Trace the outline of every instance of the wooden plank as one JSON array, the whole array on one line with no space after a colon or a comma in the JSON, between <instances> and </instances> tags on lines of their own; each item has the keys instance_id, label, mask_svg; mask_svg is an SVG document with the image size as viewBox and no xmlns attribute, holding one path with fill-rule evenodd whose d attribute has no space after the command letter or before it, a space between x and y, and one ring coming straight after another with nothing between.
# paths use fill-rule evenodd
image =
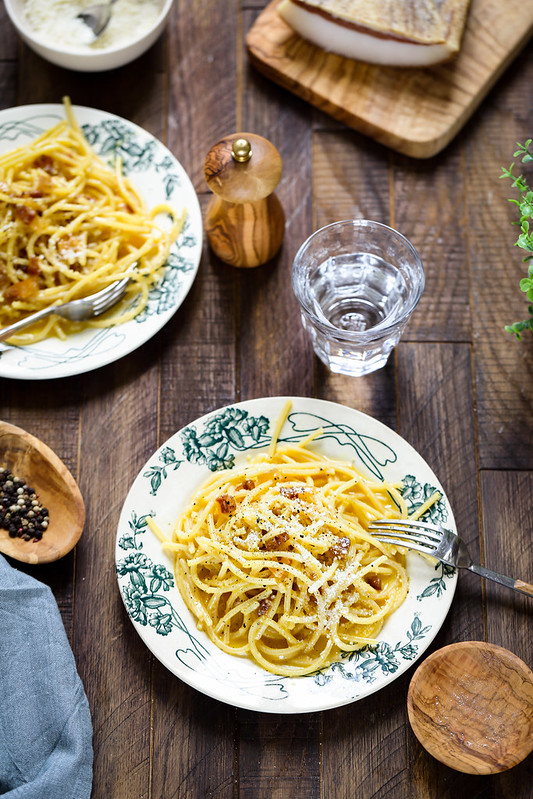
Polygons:
<instances>
[{"instance_id":1,"label":"wooden plank","mask_svg":"<svg viewBox=\"0 0 533 799\"><path fill-rule=\"evenodd\" d=\"M344 128L340 130L325 130L315 126L313 138L313 178L315 202L316 228L344 219L364 218L390 224L390 196L389 191L390 159L380 146L363 140Z\"/></svg>"},{"instance_id":2,"label":"wooden plank","mask_svg":"<svg viewBox=\"0 0 533 799\"><path fill-rule=\"evenodd\" d=\"M410 752L409 779L409 790L406 796L410 799L426 799L430 796L434 796L440 799L453 799L457 797L470 796L482 799L499 795L491 793L491 782L493 778L488 776L468 775L454 770L442 764L430 756L421 746L411 731L408 739L412 745Z\"/></svg>"},{"instance_id":3,"label":"wooden plank","mask_svg":"<svg viewBox=\"0 0 533 799\"><path fill-rule=\"evenodd\" d=\"M18 104L43 102L60 103L64 95L68 95L73 103L107 111L128 119L145 128L154 135L164 140L165 131L162 125L162 108L164 83L161 68L165 41L163 37L141 58L124 67L107 72L95 73L80 73L67 70L47 63L24 45L20 66ZM139 103L138 96L150 97L150 102ZM130 90L135 85L135 92Z\"/></svg>"},{"instance_id":4,"label":"wooden plank","mask_svg":"<svg viewBox=\"0 0 533 799\"><path fill-rule=\"evenodd\" d=\"M285 240L293 246L283 244L280 253L268 263L253 269L235 270L240 302L238 326L240 369L240 398L292 394L306 394L313 390L312 354L303 345L305 337L300 321L299 309L291 289L291 271L294 248L293 242L303 241L311 232L311 142L309 108L299 101L287 107L282 97L265 92L264 79L249 70L242 88L242 128L268 138L279 150L284 166L284 171L276 192L283 206L285 215ZM251 24L251 17L246 13L244 30Z\"/></svg>"},{"instance_id":5,"label":"wooden plank","mask_svg":"<svg viewBox=\"0 0 533 799\"><path fill-rule=\"evenodd\" d=\"M477 551L477 503L474 436L473 432L470 348L466 345L400 342L395 359L398 432L417 449L433 469L447 492L459 527L471 545L473 553ZM335 797L346 799L356 796L378 796L386 785L388 794L396 799L412 799L414 786L420 786L418 796L452 796L442 790L442 769L420 746L410 733L406 711L406 695L411 671L384 690L354 706L337 710L331 723L324 724L322 751L322 769L324 786L335 785ZM480 614L482 594L459 582L453 608L430 650L459 639L484 636ZM467 778L461 777L459 784L465 786Z\"/></svg>"},{"instance_id":6,"label":"wooden plank","mask_svg":"<svg viewBox=\"0 0 533 799\"><path fill-rule=\"evenodd\" d=\"M232 270L212 261L208 250L205 246L197 275L188 296L174 318L168 323L160 337L160 354L162 366L160 429L159 442L163 442L183 426L209 411L235 401L235 348L237 301ZM200 196L203 214L209 198Z\"/></svg>"},{"instance_id":7,"label":"wooden plank","mask_svg":"<svg viewBox=\"0 0 533 799\"><path fill-rule=\"evenodd\" d=\"M215 797L222 799L233 799L235 779L233 771L234 711L231 707L201 694L187 686L157 664L154 675L154 727L153 757L154 773L149 797L171 799Z\"/></svg>"},{"instance_id":8,"label":"wooden plank","mask_svg":"<svg viewBox=\"0 0 533 799\"><path fill-rule=\"evenodd\" d=\"M408 799L410 786L407 782L405 741L407 677L403 676L379 692L354 704L343 707L324 715L322 751L322 797L333 796L337 799L352 799L356 797L390 797L396 799Z\"/></svg>"},{"instance_id":9,"label":"wooden plank","mask_svg":"<svg viewBox=\"0 0 533 799\"><path fill-rule=\"evenodd\" d=\"M272 79L347 124L398 151L417 158L431 157L442 150L452 139L479 105L498 78L516 56L528 39L533 28L533 7L524 5L521 0L507 0L504 7L498 0L472 0L460 53L453 62L426 69L388 68L366 64L327 53L297 36L275 11L280 0L273 0L259 17L247 37L249 54L255 66Z\"/></svg>"},{"instance_id":10,"label":"wooden plank","mask_svg":"<svg viewBox=\"0 0 533 799\"><path fill-rule=\"evenodd\" d=\"M441 482L450 501L458 530L475 557L479 552L478 504L477 499L474 423L472 409L473 401L471 381L471 354L469 344L400 343L398 349L399 431L427 461ZM479 780L471 776L453 772L436 761L422 748L408 727L409 787L404 795L418 799L429 796L437 796L449 799L457 795L465 795ZM427 653L458 640L482 640L484 633L482 619L482 595L479 585L461 571L451 610L440 632Z\"/></svg>"},{"instance_id":11,"label":"wooden plank","mask_svg":"<svg viewBox=\"0 0 533 799\"><path fill-rule=\"evenodd\" d=\"M427 459L447 489L460 530L476 556L479 551L476 466L478 430L482 465L499 470L481 473L484 560L532 581L527 558L532 439L530 340L517 344L500 333L504 323L519 316L523 305L517 282L522 273L506 183L498 180L499 166L510 161L515 141L530 137L533 121L530 99L533 55L525 51L517 69L509 70L455 142L441 156L420 164L396 155L272 84L246 61L241 37L250 29L265 0L243 0L245 14L239 17L239 4L176 2L165 38L131 67L100 75L82 75L48 65L8 34L6 51L0 49L0 103L6 107L25 102L58 102L68 92L75 102L106 109L137 122L167 142L194 178L204 209L210 197L202 177L205 154L220 135L245 127L272 139L282 154L285 172L277 190L288 218L284 246L276 262L245 273L219 263L206 246L196 283L177 314L155 338L119 362L89 375L31 385L21 381L0 381L1 414L49 443L79 478L88 509L87 526L76 555L31 573L53 586L93 712L95 753L94 798L175 799L214 796L224 799L300 799L374 797L401 799L449 798L468 794L527 797L532 778L532 759L498 778L469 777L441 766L423 750L409 730L404 702L412 669L387 688L361 702L332 711L293 718L238 711L187 687L151 657L123 610L114 572L114 539L119 510L134 477L159 443L200 414L236 399L282 393L314 395L359 408L399 430ZM420 250L428 273L427 291L414 319L386 368L360 380L331 374L315 359L301 327L290 285L290 268L296 249L317 226L355 214L386 221L404 232ZM452 610L432 648L466 638L491 640L512 649L530 665L531 639L527 601L487 584L483 607L480 578L462 572ZM0 9L0 43L7 28Z\"/></svg>"},{"instance_id":12,"label":"wooden plank","mask_svg":"<svg viewBox=\"0 0 533 799\"><path fill-rule=\"evenodd\" d=\"M166 327L159 339L161 370L159 397L159 443L163 443L172 434L208 411L235 400L235 304L233 278L226 270L212 265L204 253L197 277L190 293L177 315ZM233 799L234 727L234 710L229 706L203 696L186 685L156 662L154 666L152 796L169 798L216 796L222 799Z\"/></svg>"},{"instance_id":13,"label":"wooden plank","mask_svg":"<svg viewBox=\"0 0 533 799\"><path fill-rule=\"evenodd\" d=\"M319 739L322 714L303 714L299 716L286 716L241 712L239 716L240 757L239 784L239 799L286 799L317 799L321 796L319 770Z\"/></svg>"},{"instance_id":14,"label":"wooden plank","mask_svg":"<svg viewBox=\"0 0 533 799\"><path fill-rule=\"evenodd\" d=\"M380 145L367 141L345 129L337 130L322 126L322 120L314 121L312 162L314 210L313 230L342 219L357 218L366 218L390 224L391 198L389 193L391 171L389 154L384 154ZM394 357L385 368L360 380L333 374L315 357L318 396L356 408L371 415L392 427L396 425L396 407ZM305 345L310 352L311 348L310 341L306 340Z\"/></svg>"},{"instance_id":15,"label":"wooden plank","mask_svg":"<svg viewBox=\"0 0 533 799\"><path fill-rule=\"evenodd\" d=\"M504 574L533 583L533 561L527 554L531 547L530 524L531 516L531 497L533 493L533 473L526 471L481 471L481 484L483 516L483 565ZM513 650L517 656L533 667L533 632L531 628L531 602L527 597L489 580L485 580L487 623L487 635L490 642ZM502 615L505 619L505 625L500 623Z\"/></svg>"},{"instance_id":16,"label":"wooden plank","mask_svg":"<svg viewBox=\"0 0 533 799\"><path fill-rule=\"evenodd\" d=\"M0 405L3 419L21 427L42 440L56 452L77 480L79 473L78 460L81 386L78 378L73 378L63 386L59 403L57 381L38 381L33 388L25 382L10 380L0 380ZM1 108L15 107L20 101L19 77L20 73L19 52L23 62L25 53L2 5L0 12L0 104ZM38 578L50 586L58 604L68 637L72 643L75 576L75 555L72 553L58 562L39 568ZM35 568L18 563L16 567L35 576ZM34 88L38 96L40 85L38 75L34 83ZM62 414L62 425L57 424L58 404Z\"/></svg>"},{"instance_id":17,"label":"wooden plank","mask_svg":"<svg viewBox=\"0 0 533 799\"><path fill-rule=\"evenodd\" d=\"M483 515L483 564L489 568L533 583L533 560L528 554L531 550L531 497L533 493L533 473L529 471L482 471L481 484ZM488 641L511 650L533 669L533 633L531 623L531 599L486 579L485 584ZM526 760L509 771L492 777L494 796L512 796L518 799L529 799L533 782L533 757L529 756Z\"/></svg>"},{"instance_id":18,"label":"wooden plank","mask_svg":"<svg viewBox=\"0 0 533 799\"><path fill-rule=\"evenodd\" d=\"M236 372L235 344L237 303L233 272L214 261L205 247L195 282L183 305L159 336L160 382L158 393L158 443L162 443L175 432L205 413L235 400ZM230 10L214 3L206 3L191 14L182 2L175 2L169 26L168 77L166 117L169 146L190 174L199 193L204 215L209 195L203 176L203 163L209 149L227 131L226 124L234 126L235 106L235 64L237 44L234 22L237 14L236 5ZM230 706L204 696L186 685L155 661L153 672L153 754L150 796L172 799L193 799L208 796L230 799L234 796L235 710ZM217 68L222 59L227 65L222 72ZM205 92L205 101L199 102L199 92ZM217 113L213 115L211 102L217 107ZM222 46L227 49L222 57Z\"/></svg>"},{"instance_id":19,"label":"wooden plank","mask_svg":"<svg viewBox=\"0 0 533 799\"><path fill-rule=\"evenodd\" d=\"M168 137L169 145L186 170L198 192L207 192L203 171L205 158L213 145L221 138L236 129L236 76L237 72L236 25L238 0L226 0L225 4L208 2L195 5L193 12L187 0L177 0L172 7L168 27L169 84L168 89Z\"/></svg>"},{"instance_id":20,"label":"wooden plank","mask_svg":"<svg viewBox=\"0 0 533 799\"><path fill-rule=\"evenodd\" d=\"M125 90L133 76L141 85L147 81L152 63L152 75L157 75L161 59L156 54L162 45L155 46L128 74L125 69L104 74L82 75L52 66L33 53L27 46L19 44L20 62L2 62L0 73L7 91L1 93L2 103L6 107L28 103L59 102L64 94L70 94L74 102L101 107L108 88L116 97L129 99L112 102L109 107L112 112L121 114L153 130L156 134L162 131L154 122L158 111L151 105L146 106L152 113L145 111L142 120L131 103L133 96ZM83 377L63 381L38 381L36 390L28 388L28 384L17 381L2 381L2 402L5 408L4 417L26 429L37 414L38 426L29 431L46 442L64 461L75 477L80 475L79 452ZM57 600L68 635L72 632L75 585L75 556L71 555L65 559L42 570L40 575L51 587ZM61 413L61 424L57 423L57 413ZM2 30L9 23L2 19Z\"/></svg>"},{"instance_id":21,"label":"wooden plank","mask_svg":"<svg viewBox=\"0 0 533 799\"><path fill-rule=\"evenodd\" d=\"M463 344L429 343L425 344L400 342L398 349L398 394L400 398L398 432L415 447L428 463L440 480L450 501L458 530L476 555L479 551L479 538L474 429L470 346ZM462 579L458 588L460 600L456 601L452 621L460 625L454 634L459 634L461 624L472 624L466 619L471 615L474 619L481 598L478 592L462 594ZM474 605L468 609L470 600Z\"/></svg>"},{"instance_id":22,"label":"wooden plank","mask_svg":"<svg viewBox=\"0 0 533 799\"><path fill-rule=\"evenodd\" d=\"M327 368L315 357L318 376L318 394L320 398L352 407L377 419L394 430L397 422L396 393L396 356L393 352L386 366L375 373L359 378L352 377L330 373Z\"/></svg>"},{"instance_id":23,"label":"wooden plank","mask_svg":"<svg viewBox=\"0 0 533 799\"><path fill-rule=\"evenodd\" d=\"M370 148L343 131L315 130L313 174L315 179L318 226L353 215L365 216L394 225L416 241L422 253L440 253L443 263L429 270L430 302L420 315L424 322L419 329L420 338L466 338L468 330L462 316L468 320L468 295L461 254L464 238L462 186L456 175L462 160L458 147L439 170L438 164L412 164L397 157L385 160L377 145ZM474 441L468 404L471 400L469 348L434 347L405 343L417 338L410 326L403 341L385 369L359 380L329 374L321 368L321 396L359 408L395 428L399 412L399 431L420 448L430 463L435 447L435 433L449 425L457 430L450 443L452 463L444 473L458 475L465 447L471 453L472 481L475 485ZM356 706L335 711L336 724L325 724L322 748L324 786L335 786L335 796L377 795L385 784L391 796L408 798L424 772L425 795L438 795L431 790L442 782L439 766L422 751L413 755L413 742L405 749L407 723L405 706L408 678L402 678L390 688ZM468 602L460 624L471 628L468 612L476 613L480 605L480 597ZM475 496L463 518L477 522ZM369 732L368 713L380 729L375 738ZM439 385L439 389L424 395L424 386ZM455 413L462 419L460 431L455 426ZM447 626L436 641L446 642ZM408 399L398 410L396 404L399 397ZM456 480L455 487L463 497L464 489ZM430 445L425 438L432 425ZM392 197L382 188L392 186ZM452 247L456 257L445 257ZM460 306L456 313L453 306L457 300ZM372 705L366 713L365 704Z\"/></svg>"},{"instance_id":24,"label":"wooden plank","mask_svg":"<svg viewBox=\"0 0 533 799\"><path fill-rule=\"evenodd\" d=\"M519 288L519 280L528 273L522 259L524 253L513 245L520 231L512 225L517 219L517 209L507 199L516 196L510 181L500 179L502 165L509 166L518 141L526 141L533 129L533 113L530 101L533 76L533 52L529 50L521 57L519 70L507 76L485 105L476 124L472 126L466 152L468 231L468 253L471 277L473 338L478 418L480 467L493 469L516 468L530 469L533 465L533 418L531 412L531 397L533 393L533 371L531 357L531 335L527 333L521 343L504 331L505 325L527 316L527 300ZM530 167L517 164L517 174L524 173L533 182L533 172Z\"/></svg>"},{"instance_id":25,"label":"wooden plank","mask_svg":"<svg viewBox=\"0 0 533 799\"><path fill-rule=\"evenodd\" d=\"M13 107L16 103L16 86L18 70L18 66L17 62L0 61L0 108L3 109Z\"/></svg>"},{"instance_id":26,"label":"wooden plank","mask_svg":"<svg viewBox=\"0 0 533 799\"><path fill-rule=\"evenodd\" d=\"M17 56L19 40L14 28L7 14L4 4L0 5L0 61L15 61ZM3 94L1 94L3 107L11 107L8 105L3 105Z\"/></svg>"},{"instance_id":27,"label":"wooden plank","mask_svg":"<svg viewBox=\"0 0 533 799\"><path fill-rule=\"evenodd\" d=\"M153 345L149 344L142 350L96 372L86 387L86 400L82 420L80 486L87 505L86 531L77 554L74 649L93 716L95 758L94 765L94 795L147 797L150 771L150 653L140 642L123 606L118 589L114 563L115 542L118 519L123 502L133 480L155 447L156 440L158 366Z\"/></svg>"},{"instance_id":28,"label":"wooden plank","mask_svg":"<svg viewBox=\"0 0 533 799\"><path fill-rule=\"evenodd\" d=\"M297 304L291 290L292 247L283 245L279 255L266 264L253 269L234 270L239 302L237 329L239 368L238 378L239 396L243 399L259 396L294 395L312 395L314 377L311 352L302 347L305 340ZM278 799L289 796L299 799L316 799L320 796L319 751L320 716L304 714L299 718L237 711L239 739L238 762L240 799ZM276 191L283 206L286 218L285 241L292 243L304 239L311 231L311 140L309 107L299 101L287 105L281 95L269 93L265 79L251 70L246 70L240 90L241 129L259 134L270 140L279 151L284 165L283 177ZM246 31L252 23L252 13L245 11L242 26ZM240 43L244 59L244 42Z\"/></svg>"},{"instance_id":29,"label":"wooden plank","mask_svg":"<svg viewBox=\"0 0 533 799\"><path fill-rule=\"evenodd\" d=\"M470 291L467 255L467 239L465 201L465 184L467 180L463 166L463 148L460 139L439 156L426 161L416 161L397 155L393 155L393 218L390 224L407 237L417 250L424 265L426 284L420 303L413 314L403 338L420 341L471 341Z\"/></svg>"},{"instance_id":30,"label":"wooden plank","mask_svg":"<svg viewBox=\"0 0 533 799\"><path fill-rule=\"evenodd\" d=\"M235 367L233 282L231 276L210 267L208 260L204 258L191 292L175 319L168 324L160 338L161 375L159 397L159 443L163 442L172 434L207 411L235 400ZM183 683L157 662L154 666L153 726L154 734L152 796L199 798L210 795L228 799L233 796L234 712L231 707L205 697Z\"/></svg>"}]
</instances>

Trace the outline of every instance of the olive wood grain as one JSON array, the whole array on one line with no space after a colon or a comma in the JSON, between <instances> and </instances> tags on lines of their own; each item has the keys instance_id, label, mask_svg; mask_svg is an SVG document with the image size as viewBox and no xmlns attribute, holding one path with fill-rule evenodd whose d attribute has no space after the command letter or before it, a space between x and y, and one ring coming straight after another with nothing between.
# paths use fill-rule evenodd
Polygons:
<instances>
[{"instance_id":1,"label":"olive wood grain","mask_svg":"<svg viewBox=\"0 0 533 799\"><path fill-rule=\"evenodd\" d=\"M34 489L41 505L49 510L49 525L39 541L26 541L19 537L11 538L7 530L0 528L0 551L9 556L20 561L33 564L48 563L59 559L72 550L77 543L82 533L85 520L85 509L83 499L77 484L65 465L53 451L41 441L15 425L0 421L0 464L8 469Z\"/></svg>"},{"instance_id":2,"label":"olive wood grain","mask_svg":"<svg viewBox=\"0 0 533 799\"><path fill-rule=\"evenodd\" d=\"M533 585L525 582L521 580L516 580L514 587L515 589L524 593L528 595L533 596Z\"/></svg>"},{"instance_id":3,"label":"olive wood grain","mask_svg":"<svg viewBox=\"0 0 533 799\"><path fill-rule=\"evenodd\" d=\"M276 10L279 0L274 0L265 9L249 32L246 41L251 62L265 75L348 125L405 154L418 158L427 158L441 151L464 125L501 74L527 41L533 28L533 6L520 0L472 0L460 53L453 62L423 69L385 67L367 64L328 53L299 37L280 17Z\"/></svg>"},{"instance_id":4,"label":"olive wood grain","mask_svg":"<svg viewBox=\"0 0 533 799\"><path fill-rule=\"evenodd\" d=\"M229 203L218 197L214 197L207 210L205 222L206 230L212 249L221 260L233 266L249 268L259 266L272 259L279 250L283 239L285 219L283 209L279 200L275 194L254 203Z\"/></svg>"},{"instance_id":5,"label":"olive wood grain","mask_svg":"<svg viewBox=\"0 0 533 799\"><path fill-rule=\"evenodd\" d=\"M430 655L417 669L411 681L408 694L408 711L410 723L418 740L436 759L456 770L471 774L492 774L507 770L521 762L533 749L533 673L526 664L510 651L499 646L479 641L468 641L447 646Z\"/></svg>"},{"instance_id":6,"label":"olive wood grain","mask_svg":"<svg viewBox=\"0 0 533 799\"><path fill-rule=\"evenodd\" d=\"M230 203L253 203L263 199L273 192L280 180L282 173L282 162L279 152L268 140L256 134L245 132L239 132L223 138L213 146L206 157L205 168L205 178L210 190ZM233 144L239 140L243 140L249 143L251 149L247 160L240 162L233 157Z\"/></svg>"}]
</instances>

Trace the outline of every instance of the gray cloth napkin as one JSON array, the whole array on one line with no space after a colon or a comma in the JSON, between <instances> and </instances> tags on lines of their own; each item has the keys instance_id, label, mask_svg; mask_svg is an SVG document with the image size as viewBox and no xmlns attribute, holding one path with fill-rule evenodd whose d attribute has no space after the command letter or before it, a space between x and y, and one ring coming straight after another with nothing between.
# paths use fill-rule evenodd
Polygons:
<instances>
[{"instance_id":1,"label":"gray cloth napkin","mask_svg":"<svg viewBox=\"0 0 533 799\"><path fill-rule=\"evenodd\" d=\"M91 793L93 753L92 748L92 727L89 707L57 605L49 587L15 569L0 555L0 796L9 799L89 799Z\"/></svg>"}]
</instances>

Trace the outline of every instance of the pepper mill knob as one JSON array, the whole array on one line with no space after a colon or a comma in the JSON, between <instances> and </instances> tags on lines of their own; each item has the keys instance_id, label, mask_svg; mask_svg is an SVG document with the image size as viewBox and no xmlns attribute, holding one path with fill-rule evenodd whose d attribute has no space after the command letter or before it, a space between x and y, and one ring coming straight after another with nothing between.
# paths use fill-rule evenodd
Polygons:
<instances>
[{"instance_id":1,"label":"pepper mill knob","mask_svg":"<svg viewBox=\"0 0 533 799\"><path fill-rule=\"evenodd\" d=\"M241 163L249 160L251 156L252 152L251 145L248 140L243 138L239 138L234 141L232 147L232 156L234 160Z\"/></svg>"},{"instance_id":2,"label":"pepper mill knob","mask_svg":"<svg viewBox=\"0 0 533 799\"><path fill-rule=\"evenodd\" d=\"M220 139L207 154L204 171L206 182L215 195L208 205L205 222L208 239L213 250L220 259L229 264L239 267L255 267L268 261L277 253L283 240L285 219L282 206L274 191L282 175L282 161L279 152L270 142L257 134L247 133L237 133Z\"/></svg>"}]
</instances>

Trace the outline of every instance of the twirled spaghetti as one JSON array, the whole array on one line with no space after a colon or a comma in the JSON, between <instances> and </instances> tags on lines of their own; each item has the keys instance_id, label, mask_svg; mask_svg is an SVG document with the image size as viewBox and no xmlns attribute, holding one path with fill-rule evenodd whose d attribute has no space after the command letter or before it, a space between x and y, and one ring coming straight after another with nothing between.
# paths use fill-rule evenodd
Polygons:
<instances>
[{"instance_id":1,"label":"twirled spaghetti","mask_svg":"<svg viewBox=\"0 0 533 799\"><path fill-rule=\"evenodd\" d=\"M129 180L122 173L119 160L114 171L92 150L75 119L67 98L64 102L67 119L46 131L32 142L0 156L0 327L4 327L34 312L53 305L88 296L127 274L131 279L123 302L104 315L83 324L95 327L105 327L121 323L138 315L145 307L150 289L158 279L171 247L182 227L184 218L166 204L147 210ZM10 338L12 344L27 345L51 335L63 338L69 333L80 329L80 325L54 315ZM155 218L164 215L169 222L161 225Z\"/></svg>"},{"instance_id":2,"label":"twirled spaghetti","mask_svg":"<svg viewBox=\"0 0 533 799\"><path fill-rule=\"evenodd\" d=\"M244 466L215 474L195 495L174 529L172 541L162 539L164 548L175 553L175 578L184 601L210 639L225 652L250 658L276 675L295 676L309 674L339 658L341 654L375 642L384 622L407 596L408 578L402 553L379 542L366 531L372 519L407 517L407 506L397 485L369 480L350 463L331 460L311 450L303 442L299 445L279 446L254 458Z\"/></svg>"}]
</instances>

